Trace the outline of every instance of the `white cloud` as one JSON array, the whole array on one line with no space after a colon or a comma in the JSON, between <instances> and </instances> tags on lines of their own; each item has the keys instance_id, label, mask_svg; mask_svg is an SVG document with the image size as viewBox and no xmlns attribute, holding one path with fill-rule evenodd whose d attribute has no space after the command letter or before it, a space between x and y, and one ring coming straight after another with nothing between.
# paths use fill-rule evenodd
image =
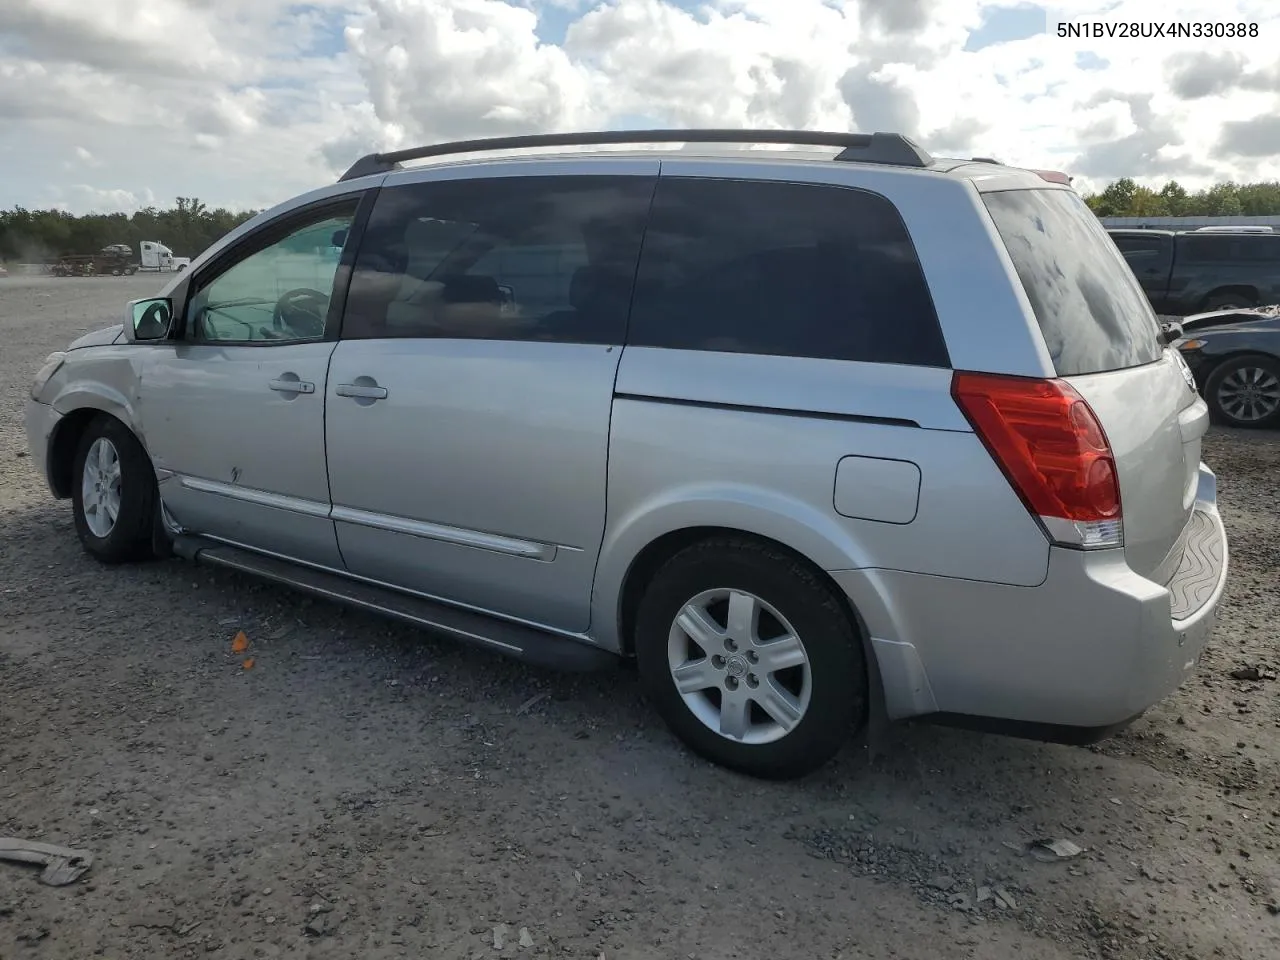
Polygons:
<instances>
[{"instance_id":1,"label":"white cloud","mask_svg":"<svg viewBox=\"0 0 1280 960\"><path fill-rule=\"evenodd\" d=\"M198 195L209 204L265 205L332 178L364 151L449 138L643 124L902 130L934 150L995 156L1007 162L1068 169L1086 189L1123 174L1156 182L1175 175L1192 187L1215 180L1280 177L1280 60L1272 46L1280 31L1280 7L1271 0L1235 0L1226 22L1259 25L1258 38L1062 38L1042 28L1057 18L1169 23L1223 20L1221 0L1061 0L1036 31L1026 29L1028 4L1016 0L271 0L1 0L0 16L0 205L144 203L146 196ZM69 163L85 190L49 179ZM1024 26L1010 35L1006 23L1020 16Z\"/></svg>"}]
</instances>

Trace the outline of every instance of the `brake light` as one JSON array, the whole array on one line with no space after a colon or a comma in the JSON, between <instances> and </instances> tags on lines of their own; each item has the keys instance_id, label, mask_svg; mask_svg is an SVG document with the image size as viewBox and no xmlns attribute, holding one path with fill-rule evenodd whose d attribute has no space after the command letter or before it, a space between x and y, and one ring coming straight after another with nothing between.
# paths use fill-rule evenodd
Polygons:
<instances>
[{"instance_id":1,"label":"brake light","mask_svg":"<svg viewBox=\"0 0 1280 960\"><path fill-rule=\"evenodd\" d=\"M1025 505L1040 521L1053 543L1080 548L1116 547L1123 543L1121 499L1115 461L1105 432L1088 403L1064 380L956 372L952 386L953 397Z\"/></svg>"}]
</instances>

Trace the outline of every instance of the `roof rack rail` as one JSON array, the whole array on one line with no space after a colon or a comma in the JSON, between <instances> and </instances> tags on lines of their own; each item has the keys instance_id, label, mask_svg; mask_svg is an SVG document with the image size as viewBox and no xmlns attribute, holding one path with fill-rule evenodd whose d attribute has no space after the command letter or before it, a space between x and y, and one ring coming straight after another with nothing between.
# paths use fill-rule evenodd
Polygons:
<instances>
[{"instance_id":1,"label":"roof rack rail","mask_svg":"<svg viewBox=\"0 0 1280 960\"><path fill-rule=\"evenodd\" d=\"M657 143L764 143L839 147L844 149L833 159L843 162L860 162L924 168L934 163L931 155L909 138L895 133L860 134L836 132L736 129L659 129L649 130L538 134L448 142L382 153L372 153L360 158L339 178L339 182L396 170L402 162L444 155L538 147Z\"/></svg>"}]
</instances>

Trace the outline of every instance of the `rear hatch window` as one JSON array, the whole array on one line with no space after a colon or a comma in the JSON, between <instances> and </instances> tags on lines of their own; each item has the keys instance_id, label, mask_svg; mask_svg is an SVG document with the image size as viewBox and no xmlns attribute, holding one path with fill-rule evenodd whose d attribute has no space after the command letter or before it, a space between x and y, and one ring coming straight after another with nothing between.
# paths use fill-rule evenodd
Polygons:
<instances>
[{"instance_id":1,"label":"rear hatch window","mask_svg":"<svg viewBox=\"0 0 1280 960\"><path fill-rule=\"evenodd\" d=\"M984 198L1028 296L1059 376L1067 379L1094 411L1109 440L1121 493L1125 558L1133 571L1167 584L1181 558L1175 549L1191 515L1201 456L1201 440L1207 417L1190 415L1184 421L1179 412L1195 405L1196 398L1171 351L1166 357L1156 317L1125 260L1096 217L1076 194L1067 190L1036 189L989 193Z\"/></svg>"},{"instance_id":2,"label":"rear hatch window","mask_svg":"<svg viewBox=\"0 0 1280 960\"><path fill-rule=\"evenodd\" d=\"M1075 192L1061 189L1028 189L985 193L982 198L1008 251L1032 307L1058 375L1068 377L1135 367L1157 361L1162 354L1157 318L1136 278L1099 221Z\"/></svg>"}]
</instances>

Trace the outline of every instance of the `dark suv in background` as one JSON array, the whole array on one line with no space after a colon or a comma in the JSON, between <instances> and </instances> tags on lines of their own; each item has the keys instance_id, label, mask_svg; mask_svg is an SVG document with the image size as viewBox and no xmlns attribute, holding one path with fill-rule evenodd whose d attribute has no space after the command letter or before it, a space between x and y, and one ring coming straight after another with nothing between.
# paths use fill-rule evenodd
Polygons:
<instances>
[{"instance_id":1,"label":"dark suv in background","mask_svg":"<svg viewBox=\"0 0 1280 960\"><path fill-rule=\"evenodd\" d=\"M1173 231L1141 229L1110 229L1110 234L1136 275L1157 313L1167 315L1182 316L1207 311L1245 307L1280 302L1280 233Z\"/></svg>"}]
</instances>

